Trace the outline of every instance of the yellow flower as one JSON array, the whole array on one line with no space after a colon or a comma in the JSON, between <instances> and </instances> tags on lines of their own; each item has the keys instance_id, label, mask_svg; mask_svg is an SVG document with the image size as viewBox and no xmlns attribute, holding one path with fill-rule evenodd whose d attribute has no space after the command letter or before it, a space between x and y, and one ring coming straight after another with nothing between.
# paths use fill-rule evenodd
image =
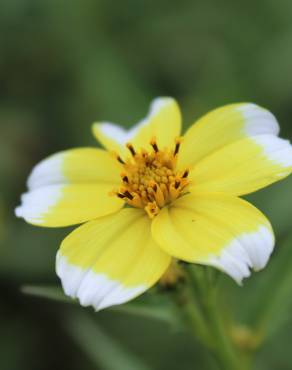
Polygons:
<instances>
[{"instance_id":1,"label":"yellow flower","mask_svg":"<svg viewBox=\"0 0 292 370\"><path fill-rule=\"evenodd\" d=\"M128 131L116 125L104 122L93 124L94 135L106 149L84 148L69 150L53 155L36 166L28 179L28 192L22 196L22 203L16 210L16 215L35 225L57 227L83 223L64 240L57 255L56 268L66 294L79 300L83 306L92 305L97 310L128 301L141 294L157 282L167 269L173 257L184 261L213 266L228 274L239 283L250 274L250 269L259 270L266 265L274 246L274 235L270 223L260 211L239 197L257 190L282 179L292 173L292 147L288 141L278 138L279 127L274 115L257 105L246 103L228 105L210 112L189 128L181 139L181 114L176 101L171 98L158 98L152 103L150 111L146 118Z\"/></svg>"}]
</instances>

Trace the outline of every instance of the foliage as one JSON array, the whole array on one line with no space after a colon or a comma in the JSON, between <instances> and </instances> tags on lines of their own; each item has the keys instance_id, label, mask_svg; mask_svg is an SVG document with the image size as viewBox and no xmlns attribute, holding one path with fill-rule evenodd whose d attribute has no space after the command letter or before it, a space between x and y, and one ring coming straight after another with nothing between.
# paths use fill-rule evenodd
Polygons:
<instances>
[{"instance_id":1,"label":"foliage","mask_svg":"<svg viewBox=\"0 0 292 370\"><path fill-rule=\"evenodd\" d=\"M286 0L272 1L221 2L205 1L127 0L120 2L109 0L38 1L32 0L3 0L0 6L0 80L1 84L0 101L0 216L0 268L2 293L0 322L1 330L0 349L2 370L91 369L111 370L154 369L198 369L203 370L215 366L202 347L182 327L172 309L166 308L165 294L158 301L153 292L128 305L96 314L77 305L61 304L42 298L64 299L59 290L47 288L60 286L54 272L55 253L61 240L70 230L48 230L35 228L15 219L13 209L25 187L25 180L31 168L38 160L61 149L83 145L96 145L90 133L90 122L105 118L128 126L144 116L151 98L162 95L176 96L184 112L185 128L203 113L216 106L238 101L252 101L271 109L280 120L284 136L292 139L291 110L292 84L291 64L292 50L292 3ZM229 278L221 277L219 290L222 303L226 306L227 320L232 306L237 320L260 333L268 333L264 346L257 355L256 370L289 370L291 366L290 344L292 339L291 290L292 237L291 232L291 190L292 178L249 197L272 220L279 243L270 265L264 272L256 274L240 289ZM20 289L25 283L39 288L25 288L26 296Z\"/></svg>"}]
</instances>

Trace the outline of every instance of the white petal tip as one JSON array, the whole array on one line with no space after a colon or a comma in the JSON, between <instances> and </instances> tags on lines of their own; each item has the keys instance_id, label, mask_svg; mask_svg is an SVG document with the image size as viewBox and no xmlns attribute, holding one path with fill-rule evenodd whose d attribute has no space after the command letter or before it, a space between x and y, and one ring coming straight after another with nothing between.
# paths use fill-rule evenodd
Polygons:
<instances>
[{"instance_id":1,"label":"white petal tip","mask_svg":"<svg viewBox=\"0 0 292 370\"><path fill-rule=\"evenodd\" d=\"M131 129L128 131L119 125L108 122L95 122L92 127L93 133L98 139L99 133L109 138L114 140L121 145L125 145L129 140L131 135L130 134Z\"/></svg>"},{"instance_id":2,"label":"white petal tip","mask_svg":"<svg viewBox=\"0 0 292 370\"><path fill-rule=\"evenodd\" d=\"M256 143L263 148L263 151L267 158L276 164L281 166L286 169L288 168L292 171L292 148L291 144L289 140L285 140L271 135L262 135L252 138Z\"/></svg>"},{"instance_id":3,"label":"white petal tip","mask_svg":"<svg viewBox=\"0 0 292 370\"><path fill-rule=\"evenodd\" d=\"M43 219L49 213L50 209L56 205L62 196L62 186L49 186L31 191L27 193L22 194L21 199L21 204L15 209L15 213L16 217L22 218L31 223L36 224L42 224Z\"/></svg>"},{"instance_id":4,"label":"white petal tip","mask_svg":"<svg viewBox=\"0 0 292 370\"><path fill-rule=\"evenodd\" d=\"M173 98L169 97L158 97L153 100L150 106L150 110L149 114L150 116L159 112L159 110L163 108L167 105L169 104L173 104L175 101Z\"/></svg>"},{"instance_id":5,"label":"white petal tip","mask_svg":"<svg viewBox=\"0 0 292 370\"><path fill-rule=\"evenodd\" d=\"M77 298L83 307L92 306L97 312L108 307L124 303L134 298L146 290L147 288L143 285L128 288L124 286L119 282L111 279L104 274L95 273L92 269L83 269L67 262L67 258L58 252L56 260L56 270L57 274L61 280L65 294L73 298Z\"/></svg>"},{"instance_id":6,"label":"white petal tip","mask_svg":"<svg viewBox=\"0 0 292 370\"><path fill-rule=\"evenodd\" d=\"M244 117L245 121L245 125L244 127L245 131L248 136L254 136L258 135L269 134L277 136L280 131L280 127L275 117L272 113L265 109L255 104L251 103L245 103L247 104L242 104L238 106L237 110L241 112Z\"/></svg>"},{"instance_id":7,"label":"white petal tip","mask_svg":"<svg viewBox=\"0 0 292 370\"><path fill-rule=\"evenodd\" d=\"M274 248L275 242L274 236L270 228L262 225L256 232L243 234L230 243L226 248L224 248L219 256L213 256L207 260L209 264L221 270L230 276L241 286L243 279L249 277L251 273L251 269L258 271L262 270L266 266Z\"/></svg>"},{"instance_id":8,"label":"white petal tip","mask_svg":"<svg viewBox=\"0 0 292 370\"><path fill-rule=\"evenodd\" d=\"M165 107L169 104L173 104L175 101L172 97L158 97L152 101L149 111L146 117L140 121L130 129L126 130L122 127L116 124L108 122L97 122L93 123L92 127L93 133L98 139L100 134L106 137L115 141L119 144L123 146L128 142L132 140L136 135L141 128L151 122L152 117L159 113L159 111Z\"/></svg>"},{"instance_id":9,"label":"white petal tip","mask_svg":"<svg viewBox=\"0 0 292 370\"><path fill-rule=\"evenodd\" d=\"M60 153L54 154L38 163L32 170L30 175L27 181L27 186L29 190L33 190L44 186L56 184L66 184L68 181L63 173L63 164L66 157L65 151Z\"/></svg>"},{"instance_id":10,"label":"white petal tip","mask_svg":"<svg viewBox=\"0 0 292 370\"><path fill-rule=\"evenodd\" d=\"M15 208L14 213L16 217L21 218L23 217L23 213L22 208L23 207L19 206Z\"/></svg>"}]
</instances>

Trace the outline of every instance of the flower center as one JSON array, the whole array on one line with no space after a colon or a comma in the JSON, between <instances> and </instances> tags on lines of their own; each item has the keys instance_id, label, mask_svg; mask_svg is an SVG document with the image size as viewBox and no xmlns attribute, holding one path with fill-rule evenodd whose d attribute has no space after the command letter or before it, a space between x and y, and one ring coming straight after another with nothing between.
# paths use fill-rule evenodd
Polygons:
<instances>
[{"instance_id":1,"label":"flower center","mask_svg":"<svg viewBox=\"0 0 292 370\"><path fill-rule=\"evenodd\" d=\"M124 199L128 205L138 208L144 208L150 218L155 217L163 207L176 199L183 194L185 188L189 182L187 178L189 173L188 169L181 172L176 170L176 164L181 142L181 139L177 139L173 150L164 149L160 150L154 137L150 143L153 149L152 151L147 151L142 148L138 153L131 143L125 144L132 155L125 162L119 155L117 158L124 168L124 172L121 174L122 182L123 183L119 190L115 193L118 197Z\"/></svg>"}]
</instances>

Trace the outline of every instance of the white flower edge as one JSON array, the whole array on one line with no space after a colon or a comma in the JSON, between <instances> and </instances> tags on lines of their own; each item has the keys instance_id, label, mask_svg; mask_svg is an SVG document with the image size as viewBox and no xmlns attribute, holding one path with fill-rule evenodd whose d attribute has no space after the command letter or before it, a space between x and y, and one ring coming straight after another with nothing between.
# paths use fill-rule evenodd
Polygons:
<instances>
[{"instance_id":1,"label":"white flower edge","mask_svg":"<svg viewBox=\"0 0 292 370\"><path fill-rule=\"evenodd\" d=\"M258 271L262 270L266 266L273 251L275 243L275 238L271 229L265 226L260 226L256 232L242 234L232 241L224 248L222 250L220 254L216 256L212 255L206 261L202 262L217 268L230 276L241 286L243 279L249 277L251 273L251 269Z\"/></svg>"},{"instance_id":2,"label":"white flower edge","mask_svg":"<svg viewBox=\"0 0 292 370\"><path fill-rule=\"evenodd\" d=\"M275 116L269 111L253 103L245 103L240 105L235 109L241 112L243 116L245 121L244 128L245 134L248 136L255 136L259 135L268 134L278 136L280 132L280 127L278 122Z\"/></svg>"},{"instance_id":3,"label":"white flower edge","mask_svg":"<svg viewBox=\"0 0 292 370\"><path fill-rule=\"evenodd\" d=\"M263 153L268 159L276 164L280 165L281 167L286 168L292 167L292 147L290 141L270 135L260 135L252 138L253 141L263 149ZM281 174L278 175L281 176Z\"/></svg>"},{"instance_id":4,"label":"white flower edge","mask_svg":"<svg viewBox=\"0 0 292 370\"><path fill-rule=\"evenodd\" d=\"M173 103L176 101L170 97L160 97L153 100L150 106L149 112L145 118L140 121L135 125L128 130L117 124L109 122L97 122L93 124L93 132L97 138L99 131L103 135L115 141L119 144L123 146L134 138L140 129L150 123L152 118L168 105Z\"/></svg>"},{"instance_id":5,"label":"white flower edge","mask_svg":"<svg viewBox=\"0 0 292 370\"><path fill-rule=\"evenodd\" d=\"M72 298L77 298L83 307L92 306L97 311L101 310L108 307L121 304L127 302L144 292L148 287L142 284L135 287L125 287L121 282L111 279L105 274L101 274L94 272L91 268L87 269L83 269L68 262L67 258L58 251L56 259L56 272L62 283L63 289L66 295Z\"/></svg>"},{"instance_id":6,"label":"white flower edge","mask_svg":"<svg viewBox=\"0 0 292 370\"><path fill-rule=\"evenodd\" d=\"M66 151L54 154L49 157L44 159L34 166L28 178L27 183L27 187L30 191L40 187L48 185L59 184L65 184L69 182L64 175L62 169L64 161L66 157Z\"/></svg>"},{"instance_id":7,"label":"white flower edge","mask_svg":"<svg viewBox=\"0 0 292 370\"><path fill-rule=\"evenodd\" d=\"M57 185L44 187L22 194L21 198L21 202L20 206L16 207L15 211L15 215L20 218L24 219L28 222L38 225L42 225L44 221L45 216L49 213L52 208L58 204L63 195L63 191L65 186L60 186Z\"/></svg>"}]
</instances>

